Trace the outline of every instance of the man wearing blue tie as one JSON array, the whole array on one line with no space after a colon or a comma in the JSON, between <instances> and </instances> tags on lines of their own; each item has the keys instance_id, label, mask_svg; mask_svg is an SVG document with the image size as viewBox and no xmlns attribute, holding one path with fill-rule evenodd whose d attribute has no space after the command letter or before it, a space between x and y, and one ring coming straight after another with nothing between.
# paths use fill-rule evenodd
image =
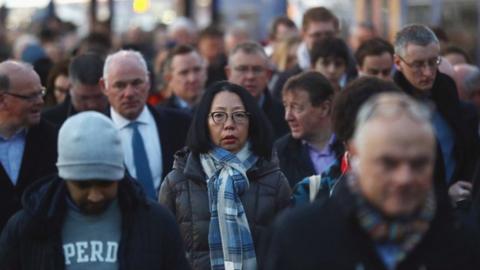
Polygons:
<instances>
[{"instance_id":1,"label":"man wearing blue tie","mask_svg":"<svg viewBox=\"0 0 480 270\"><path fill-rule=\"evenodd\" d=\"M191 117L186 114L172 109L163 109L156 110L146 105L150 84L146 62L140 53L130 50L121 50L108 56L105 62L103 74L100 84L111 105L109 113L115 125L120 132L125 158L125 163L129 173L141 183L147 196L156 200L157 191L164 176L171 170L174 152L183 146Z\"/></svg>"}]
</instances>

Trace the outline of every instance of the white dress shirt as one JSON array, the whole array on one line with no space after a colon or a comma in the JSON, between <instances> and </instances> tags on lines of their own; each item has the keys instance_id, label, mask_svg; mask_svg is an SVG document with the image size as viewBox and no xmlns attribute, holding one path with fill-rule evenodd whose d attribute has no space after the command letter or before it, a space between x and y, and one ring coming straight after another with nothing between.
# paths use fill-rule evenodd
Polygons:
<instances>
[{"instance_id":1,"label":"white dress shirt","mask_svg":"<svg viewBox=\"0 0 480 270\"><path fill-rule=\"evenodd\" d=\"M110 109L111 117L121 136L123 149L125 157L125 163L129 172L133 177L137 178L137 174L133 158L132 143L132 138L133 132L129 125L132 122L139 122L138 129L142 137L147 155L155 189L158 191L161 183L162 172L163 168L161 146L157 126L153 116L146 106L138 117L138 118L132 121L127 119L122 116L111 107Z\"/></svg>"}]
</instances>

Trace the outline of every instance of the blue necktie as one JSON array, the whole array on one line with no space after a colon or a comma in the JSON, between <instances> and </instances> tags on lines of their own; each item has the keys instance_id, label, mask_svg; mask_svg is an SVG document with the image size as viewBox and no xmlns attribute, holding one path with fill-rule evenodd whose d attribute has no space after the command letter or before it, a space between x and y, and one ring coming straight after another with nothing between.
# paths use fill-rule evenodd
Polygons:
<instances>
[{"instance_id":1,"label":"blue necktie","mask_svg":"<svg viewBox=\"0 0 480 270\"><path fill-rule=\"evenodd\" d=\"M155 189L153 183L153 179L149 164L147 155L144 144L143 139L138 129L139 122L131 122L130 126L133 132L132 135L132 147L134 163L136 169L136 173L137 179L142 185L147 196L152 199L156 200L156 194Z\"/></svg>"}]
</instances>

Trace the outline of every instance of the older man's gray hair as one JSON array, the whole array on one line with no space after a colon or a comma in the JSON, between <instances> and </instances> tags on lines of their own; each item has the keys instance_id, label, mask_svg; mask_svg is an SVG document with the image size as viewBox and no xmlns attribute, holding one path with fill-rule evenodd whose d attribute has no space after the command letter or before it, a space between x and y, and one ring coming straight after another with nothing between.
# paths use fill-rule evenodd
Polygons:
<instances>
[{"instance_id":1,"label":"older man's gray hair","mask_svg":"<svg viewBox=\"0 0 480 270\"><path fill-rule=\"evenodd\" d=\"M137 51L131 50L120 50L107 56L103 68L103 78L105 81L107 85L108 83L107 79L109 72L109 70L112 64L115 60L119 58L130 57L136 58L143 69L144 69L148 80L148 70L146 62L142 54Z\"/></svg>"},{"instance_id":2,"label":"older man's gray hair","mask_svg":"<svg viewBox=\"0 0 480 270\"><path fill-rule=\"evenodd\" d=\"M379 118L392 119L401 117L405 115L414 121L420 123L433 137L434 131L431 122L431 112L427 106L418 102L406 94L400 93L381 93L370 98L360 109L356 119L356 127L353 138L354 138L354 142L359 148L362 143L366 124L371 121Z\"/></svg>"},{"instance_id":3,"label":"older man's gray hair","mask_svg":"<svg viewBox=\"0 0 480 270\"><path fill-rule=\"evenodd\" d=\"M247 41L242 43L241 43L234 47L231 51L229 55L229 65L231 62L231 60L233 56L239 52L242 52L246 54L257 54L262 56L268 63L268 57L264 49L259 43L252 41Z\"/></svg>"},{"instance_id":4,"label":"older man's gray hair","mask_svg":"<svg viewBox=\"0 0 480 270\"><path fill-rule=\"evenodd\" d=\"M406 48L408 44L411 44L423 46L426 46L432 43L439 44L439 41L434 32L428 27L424 25L416 24L412 24L406 26L399 31L396 36L394 43L395 54L405 58Z\"/></svg>"}]
</instances>

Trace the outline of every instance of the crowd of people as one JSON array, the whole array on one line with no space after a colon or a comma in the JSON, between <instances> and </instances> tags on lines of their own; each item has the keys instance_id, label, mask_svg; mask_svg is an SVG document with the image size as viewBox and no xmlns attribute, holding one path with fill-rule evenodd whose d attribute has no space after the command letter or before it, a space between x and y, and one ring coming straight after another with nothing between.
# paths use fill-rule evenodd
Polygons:
<instances>
[{"instance_id":1,"label":"crowd of people","mask_svg":"<svg viewBox=\"0 0 480 270\"><path fill-rule=\"evenodd\" d=\"M478 269L480 265L480 165L479 160L480 70L462 48L448 43L442 30L415 23L401 27L392 43L380 37L368 22L353 26L347 39L341 38L339 18L326 7L314 7L305 11L300 29L286 16L274 19L267 43L254 41L245 29L235 24L224 31L214 25L200 30L186 17L156 29L149 35L133 28L120 42L101 27L76 43L73 25L56 20L42 26L37 35L16 36L11 51L0 64L0 269L239 269Z\"/></svg>"}]
</instances>

